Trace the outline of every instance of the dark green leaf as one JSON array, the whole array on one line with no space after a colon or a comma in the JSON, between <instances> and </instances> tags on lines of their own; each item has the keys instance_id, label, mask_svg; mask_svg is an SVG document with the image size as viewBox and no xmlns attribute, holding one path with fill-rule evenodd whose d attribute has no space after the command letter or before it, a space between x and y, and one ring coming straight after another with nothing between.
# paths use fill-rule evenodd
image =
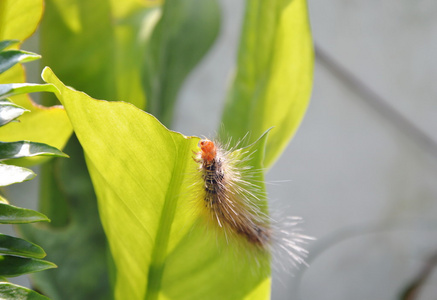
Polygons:
<instances>
[{"instance_id":1,"label":"dark green leaf","mask_svg":"<svg viewBox=\"0 0 437 300\"><path fill-rule=\"evenodd\" d=\"M162 16L153 33L146 47L144 62L144 81L148 103L147 110L159 119L164 125L169 126L173 117L173 109L179 89L189 73L205 54L211 46L216 38L219 31L220 21L220 10L216 0L167 0L164 4Z\"/></svg>"},{"instance_id":2,"label":"dark green leaf","mask_svg":"<svg viewBox=\"0 0 437 300\"><path fill-rule=\"evenodd\" d=\"M3 203L0 203L0 224L14 224L29 223L43 221L49 221L49 219L44 215L36 211L24 208L20 208L15 206Z\"/></svg>"},{"instance_id":3,"label":"dark green leaf","mask_svg":"<svg viewBox=\"0 0 437 300\"><path fill-rule=\"evenodd\" d=\"M22 115L25 111L29 111L18 105L6 100L2 100L1 102L0 100L0 126L2 126L8 123Z\"/></svg>"},{"instance_id":4,"label":"dark green leaf","mask_svg":"<svg viewBox=\"0 0 437 300\"><path fill-rule=\"evenodd\" d=\"M103 99L117 99L114 60L116 49L114 45L114 21L111 15L111 3L106 0L80 1L62 1L46 0L44 16L40 26L40 47L44 65L49 65L58 71L60 76L76 89L89 93L96 97ZM56 98L51 95L44 95L44 101ZM43 102L47 105L52 105L56 103Z\"/></svg>"},{"instance_id":5,"label":"dark green leaf","mask_svg":"<svg viewBox=\"0 0 437 300\"><path fill-rule=\"evenodd\" d=\"M0 84L0 100L9 97L16 95L21 94L36 92L55 92L56 88L52 85L48 84L42 84L20 83L15 83L13 84Z\"/></svg>"},{"instance_id":6,"label":"dark green leaf","mask_svg":"<svg viewBox=\"0 0 437 300\"><path fill-rule=\"evenodd\" d=\"M10 283L5 282L1 282L0 285L0 299L5 300L50 300L50 299L34 291L27 288L23 287Z\"/></svg>"},{"instance_id":7,"label":"dark green leaf","mask_svg":"<svg viewBox=\"0 0 437 300\"><path fill-rule=\"evenodd\" d=\"M8 255L0 255L0 276L9 277L14 277L26 274L40 271L53 268L56 268L56 265L50 262L38 259L21 257Z\"/></svg>"},{"instance_id":8,"label":"dark green leaf","mask_svg":"<svg viewBox=\"0 0 437 300\"><path fill-rule=\"evenodd\" d=\"M23 239L10 236L6 235L0 234L0 253L17 255L26 257L35 258L40 258L38 259L44 258L46 254L42 248L38 246Z\"/></svg>"},{"instance_id":9,"label":"dark green leaf","mask_svg":"<svg viewBox=\"0 0 437 300\"><path fill-rule=\"evenodd\" d=\"M6 51L0 52L0 74L4 72L16 64L20 62L22 63L34 60L41 58L41 56L37 54L30 52L19 50L10 50Z\"/></svg>"},{"instance_id":10,"label":"dark green leaf","mask_svg":"<svg viewBox=\"0 0 437 300\"><path fill-rule=\"evenodd\" d=\"M0 161L5 160L26 157L36 156L41 155L52 156L65 157L69 157L66 154L54 147L42 143L38 143L27 141L18 141L16 142L0 142Z\"/></svg>"},{"instance_id":11,"label":"dark green leaf","mask_svg":"<svg viewBox=\"0 0 437 300\"><path fill-rule=\"evenodd\" d=\"M13 45L19 42L19 40L2 40L4 41L0 41L0 51L1 51L12 45Z\"/></svg>"},{"instance_id":12,"label":"dark green leaf","mask_svg":"<svg viewBox=\"0 0 437 300\"><path fill-rule=\"evenodd\" d=\"M0 164L0 186L5 186L33 179L36 175L32 170L16 166L10 165Z\"/></svg>"}]
</instances>

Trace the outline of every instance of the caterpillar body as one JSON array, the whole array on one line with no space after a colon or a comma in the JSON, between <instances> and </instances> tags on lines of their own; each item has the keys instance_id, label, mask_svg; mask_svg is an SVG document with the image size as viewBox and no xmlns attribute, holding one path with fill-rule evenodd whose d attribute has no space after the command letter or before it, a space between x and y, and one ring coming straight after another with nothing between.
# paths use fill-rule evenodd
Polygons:
<instances>
[{"instance_id":1,"label":"caterpillar body","mask_svg":"<svg viewBox=\"0 0 437 300\"><path fill-rule=\"evenodd\" d=\"M279 228L277 222L270 218L266 210L265 197L256 179L257 175L255 170L246 162L251 159L253 154L249 150L239 149L228 150L216 142L206 139L201 139L198 144L200 151L194 153L193 159L198 164L198 168L202 178L202 186L203 204L209 215L209 220L216 224L228 235L230 234L245 240L256 249L270 253L275 246L289 257L292 264L303 263L307 252L298 244L305 244L310 237L298 233L294 226L301 221L297 218L292 218L284 224L286 228Z\"/></svg>"},{"instance_id":2,"label":"caterpillar body","mask_svg":"<svg viewBox=\"0 0 437 300\"><path fill-rule=\"evenodd\" d=\"M217 221L220 227L225 226L240 235L245 237L249 242L261 247L265 247L270 241L270 229L261 216L264 216L260 211L256 211L256 206L247 204L248 200L242 189L242 180L235 170L230 170L227 162L225 153L220 153L221 149L218 149L215 143L209 140L202 140L199 142L200 150L200 159L196 160L201 163L202 177L204 181L205 198L204 196L205 204ZM240 191L238 191L235 181L240 181ZM250 183L245 182L246 185Z\"/></svg>"}]
</instances>

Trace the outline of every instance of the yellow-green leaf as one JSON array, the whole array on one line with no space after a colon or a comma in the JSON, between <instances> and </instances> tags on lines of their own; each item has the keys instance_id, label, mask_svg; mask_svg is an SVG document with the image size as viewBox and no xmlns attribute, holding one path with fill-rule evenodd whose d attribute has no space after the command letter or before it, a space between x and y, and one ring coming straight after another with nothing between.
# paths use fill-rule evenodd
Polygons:
<instances>
[{"instance_id":1,"label":"yellow-green leaf","mask_svg":"<svg viewBox=\"0 0 437 300\"><path fill-rule=\"evenodd\" d=\"M22 41L28 38L35 30L42 16L43 10L43 2L40 0L2 0L0 3L0 40L9 40L13 39Z\"/></svg>"},{"instance_id":2,"label":"yellow-green leaf","mask_svg":"<svg viewBox=\"0 0 437 300\"><path fill-rule=\"evenodd\" d=\"M313 49L308 17L306 0L251 0L246 2L247 6L238 56L237 72L227 100L222 120L223 128L227 131L220 134L225 137L229 135L237 140L250 133L249 141L253 141L266 130L270 127L274 127L269 136L266 152L265 166L270 167L282 152L297 129L305 113L311 93L313 66Z\"/></svg>"},{"instance_id":3,"label":"yellow-green leaf","mask_svg":"<svg viewBox=\"0 0 437 300\"><path fill-rule=\"evenodd\" d=\"M192 151L197 149L199 138L185 136L167 129L152 116L127 103L95 100L85 94L64 86L50 69L46 68L43 73L44 80L55 85L59 91L56 95L65 107L87 158L87 164L98 198L100 216L108 239L116 271L114 291L116 299L245 299L268 299L270 292L270 256L264 252L252 252L239 243L228 241L219 226L209 228L203 212L203 199L197 196L195 188L201 179L197 165L192 158ZM261 167L265 135L254 147L254 161Z\"/></svg>"}]
</instances>

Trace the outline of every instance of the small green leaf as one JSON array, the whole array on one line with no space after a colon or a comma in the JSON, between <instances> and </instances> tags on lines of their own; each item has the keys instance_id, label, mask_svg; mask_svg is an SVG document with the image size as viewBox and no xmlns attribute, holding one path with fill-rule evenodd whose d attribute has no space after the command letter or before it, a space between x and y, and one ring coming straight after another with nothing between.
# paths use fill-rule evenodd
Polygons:
<instances>
[{"instance_id":1,"label":"small green leaf","mask_svg":"<svg viewBox=\"0 0 437 300\"><path fill-rule=\"evenodd\" d=\"M59 106L47 108L39 106L30 107L30 113L27 113L20 117L20 122L13 122L5 126L0 127L0 140L2 141L13 142L19 140L29 140L35 142L43 143L61 149L64 147L72 132L72 128L64 109ZM20 163L16 163L17 165L26 166L30 166L48 160L50 156L40 157L22 158ZM22 95L17 96L21 97Z\"/></svg>"},{"instance_id":2,"label":"small green leaf","mask_svg":"<svg viewBox=\"0 0 437 300\"><path fill-rule=\"evenodd\" d=\"M16 166L1 164L0 162L0 186L5 186L33 179L36 175L32 170Z\"/></svg>"},{"instance_id":3,"label":"small green leaf","mask_svg":"<svg viewBox=\"0 0 437 300\"><path fill-rule=\"evenodd\" d=\"M20 94L30 93L37 92L55 92L56 88L52 85L48 84L42 84L20 83L15 83L13 84L0 84L0 100L9 97Z\"/></svg>"},{"instance_id":4,"label":"small green leaf","mask_svg":"<svg viewBox=\"0 0 437 300\"><path fill-rule=\"evenodd\" d=\"M22 115L25 111L29 111L28 110L18 105L7 100L3 100L1 101L0 102L0 126L2 126L8 123Z\"/></svg>"},{"instance_id":5,"label":"small green leaf","mask_svg":"<svg viewBox=\"0 0 437 300\"><path fill-rule=\"evenodd\" d=\"M0 51L1 51L12 45L16 44L20 41L18 40L2 40L4 41L0 41Z\"/></svg>"},{"instance_id":6,"label":"small green leaf","mask_svg":"<svg viewBox=\"0 0 437 300\"><path fill-rule=\"evenodd\" d=\"M9 255L0 255L0 276L9 277L14 277L30 273L37 272L48 269L55 268L58 266L50 262L38 259L32 258L27 258Z\"/></svg>"},{"instance_id":7,"label":"small green leaf","mask_svg":"<svg viewBox=\"0 0 437 300\"><path fill-rule=\"evenodd\" d=\"M0 203L0 224L19 224L36 222L45 221L50 221L46 216L36 211L24 208L20 208L15 206L3 203Z\"/></svg>"},{"instance_id":8,"label":"small green leaf","mask_svg":"<svg viewBox=\"0 0 437 300\"><path fill-rule=\"evenodd\" d=\"M41 56L37 54L31 52L20 50L10 50L6 51L0 52L0 74L4 72L14 66L14 64L27 62L41 58Z\"/></svg>"},{"instance_id":9,"label":"small green leaf","mask_svg":"<svg viewBox=\"0 0 437 300\"><path fill-rule=\"evenodd\" d=\"M16 285L11 283L1 282L0 283L0 299L5 300L50 300L50 299L34 291L27 288Z\"/></svg>"},{"instance_id":10,"label":"small green leaf","mask_svg":"<svg viewBox=\"0 0 437 300\"><path fill-rule=\"evenodd\" d=\"M23 239L10 236L2 234L0 234L0 253L9 254L39 259L44 258L46 254L42 248L34 244Z\"/></svg>"},{"instance_id":11,"label":"small green leaf","mask_svg":"<svg viewBox=\"0 0 437 300\"><path fill-rule=\"evenodd\" d=\"M19 141L15 142L0 142L0 161L5 160L26 157L38 156L43 155L48 156L69 157L66 154L54 147L42 143L38 143L27 141Z\"/></svg>"},{"instance_id":12,"label":"small green leaf","mask_svg":"<svg viewBox=\"0 0 437 300\"><path fill-rule=\"evenodd\" d=\"M52 91L53 87L40 85L25 84L24 68L19 65L16 65L0 75L0 83L7 84L1 88L0 98L6 96L6 94L13 94L12 101L16 104L30 111L32 113L22 115L19 122L12 122L5 126L0 127L0 140L6 142L10 142L22 140L29 140L35 142L44 143L62 149L65 145L72 132L71 126L67 116L63 108L59 106L49 107L44 107L31 101L29 96L25 93L39 91ZM43 0L37 0L31 1L25 0L8 0L4 1L0 1L0 40L18 40L23 41L34 32L41 18L43 10ZM46 156L42 157L22 158L20 162L16 161L15 163L28 166L43 162L51 158Z\"/></svg>"},{"instance_id":13,"label":"small green leaf","mask_svg":"<svg viewBox=\"0 0 437 300\"><path fill-rule=\"evenodd\" d=\"M0 75L0 83L5 83L0 86L0 99L7 96L11 96L13 104L4 100L0 102L8 105L3 108L4 121L0 110L0 125L7 122L20 115L24 111L16 109L20 107L29 111L32 113L22 115L19 122L12 122L5 126L0 127L0 140L6 142L10 142L22 140L29 140L34 142L43 143L62 149L65 145L72 132L70 123L64 109L60 106L46 107L36 104L32 101L27 93L33 92L44 91L52 92L56 90L53 86L45 85L22 83L25 81L24 70L21 66L17 65ZM29 2L25 0L18 0L14 1L3 1L0 10L2 12L0 20L0 36L7 38L23 39L35 29L42 12L42 0L37 0ZM40 157L24 158L15 161L15 165L26 166L34 165L49 160L51 156ZM25 28L22 24L26 24L33 27Z\"/></svg>"}]
</instances>

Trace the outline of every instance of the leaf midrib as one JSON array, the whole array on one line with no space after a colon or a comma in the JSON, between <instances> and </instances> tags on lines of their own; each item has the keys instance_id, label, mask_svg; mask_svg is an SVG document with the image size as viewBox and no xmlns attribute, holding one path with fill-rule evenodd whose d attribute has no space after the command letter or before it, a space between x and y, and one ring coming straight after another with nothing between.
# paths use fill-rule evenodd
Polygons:
<instances>
[{"instance_id":1,"label":"leaf midrib","mask_svg":"<svg viewBox=\"0 0 437 300\"><path fill-rule=\"evenodd\" d=\"M177 148L175 161L172 175L166 195L159 222L158 230L156 236L151 258L147 281L147 288L144 300L154 300L158 298L160 292L167 254L168 243L171 229L176 212L177 204L185 172L181 171L185 169L188 159L180 153L190 153L191 143L186 142L182 144L182 148ZM176 142L174 142L174 146L176 149Z\"/></svg>"}]
</instances>

